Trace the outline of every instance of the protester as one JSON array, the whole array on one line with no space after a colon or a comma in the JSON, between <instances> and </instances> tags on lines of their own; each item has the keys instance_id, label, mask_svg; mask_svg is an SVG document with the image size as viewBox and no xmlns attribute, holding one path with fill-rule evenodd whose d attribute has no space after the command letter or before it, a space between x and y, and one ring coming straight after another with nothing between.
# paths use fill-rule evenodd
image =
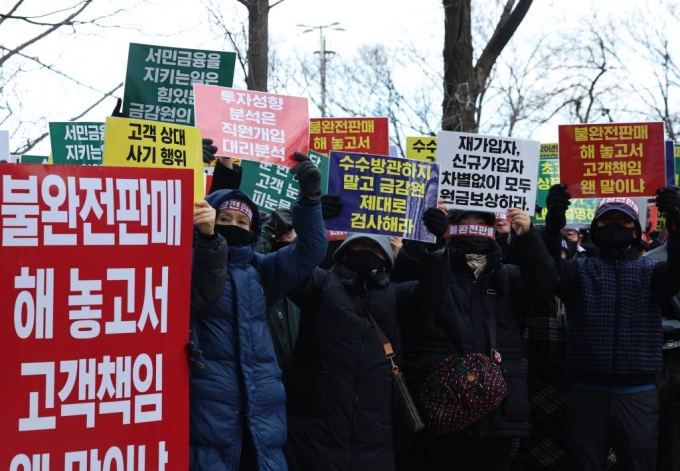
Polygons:
<instances>
[{"instance_id":1,"label":"protester","mask_svg":"<svg viewBox=\"0 0 680 471\"><path fill-rule=\"evenodd\" d=\"M548 208L544 237L549 250L558 266L560 277L557 294L566 306L568 327L566 367L573 377L567 401L569 469L583 471L604 469L610 445L614 450L618 461L623 469L655 471L659 420L659 400L655 379L662 366L661 303L667 302L679 288L678 239L677 223L680 218L680 195L671 188L659 189L656 204L669 220L668 263L658 263L646 258L638 258L634 248L642 234L636 202L629 198L606 198L600 201L589 229L597 249L594 257L563 260L560 254L560 238L570 197L565 185L554 185L550 190L546 201Z\"/></svg>"},{"instance_id":2,"label":"protester","mask_svg":"<svg viewBox=\"0 0 680 471\"><path fill-rule=\"evenodd\" d=\"M426 471L453 470L510 470L513 438L527 436L529 431L529 410L526 381L522 359L521 331L518 322L533 303L541 300L554 289L557 279L554 264L531 224L529 214L518 209L511 209L508 214L512 228L509 244L524 264L520 267L503 263L501 248L494 239L495 214L464 211L452 211L449 219L457 235L450 238L448 244L450 264L448 291L443 309L422 314L421 320L404 325L405 374L414 381L413 388L414 395L438 364L450 355L464 356L473 353L480 353L497 358L491 351L491 331L497 331L496 348L501 358L500 367L507 386L507 395L499 407L464 431L447 434L437 434L428 430L421 434L405 469ZM496 321L494 326L490 326L492 310ZM469 235L474 225L475 232L489 235Z\"/></svg>"},{"instance_id":3,"label":"protester","mask_svg":"<svg viewBox=\"0 0 680 471\"><path fill-rule=\"evenodd\" d=\"M392 368L370 316L375 320L394 348L396 365L400 360L400 334L397 319L402 316L417 315L424 309L436 309L441 303L444 293L444 272L447 261L438 245L421 245L423 259L420 282L396 284L389 279L393 266L393 250L388 236L351 233L332 256L335 263L331 270L316 269L307 282L289 295L301 309L300 331L286 380L289 436L285 451L290 469L296 471L320 470L329 471L393 471L395 467L392 421ZM425 216L425 222L430 232L441 237L446 229L445 217L438 209L429 209Z\"/></svg>"},{"instance_id":4,"label":"protester","mask_svg":"<svg viewBox=\"0 0 680 471\"><path fill-rule=\"evenodd\" d=\"M293 207L292 214L297 233L297 243L266 256L253 251L261 229L257 207L245 194L237 190L219 190L198 203L194 214L195 230L192 281L190 363L193 367L190 383L190 469L194 471L287 469L282 449L286 438L285 393L266 321L266 304L277 301L293 287L305 280L323 258L326 251L326 239L320 203L320 172L305 155L296 153L297 165L291 169L300 183L300 197Z\"/></svg>"}]
</instances>

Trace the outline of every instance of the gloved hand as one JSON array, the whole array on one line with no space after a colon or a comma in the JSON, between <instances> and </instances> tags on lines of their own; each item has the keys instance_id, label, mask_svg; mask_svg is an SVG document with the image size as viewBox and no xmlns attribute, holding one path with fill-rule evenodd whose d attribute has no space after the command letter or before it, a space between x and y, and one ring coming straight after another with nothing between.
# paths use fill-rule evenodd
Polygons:
<instances>
[{"instance_id":1,"label":"gloved hand","mask_svg":"<svg viewBox=\"0 0 680 471\"><path fill-rule=\"evenodd\" d=\"M566 225L566 211L570 204L571 195L566 191L567 186L563 184L556 184L551 187L547 196L546 201L547 212L546 217L546 231L553 233L559 233Z\"/></svg>"},{"instance_id":2,"label":"gloved hand","mask_svg":"<svg viewBox=\"0 0 680 471\"><path fill-rule=\"evenodd\" d=\"M325 220L336 218L341 215L344 208L344 204L343 204L340 196L328 195L321 195L321 202L323 218Z\"/></svg>"},{"instance_id":3,"label":"gloved hand","mask_svg":"<svg viewBox=\"0 0 680 471\"><path fill-rule=\"evenodd\" d=\"M272 215L266 227L274 239L278 239L285 233L293 229L292 214L289 209L277 209Z\"/></svg>"},{"instance_id":4,"label":"gloved hand","mask_svg":"<svg viewBox=\"0 0 680 471\"><path fill-rule=\"evenodd\" d=\"M666 219L666 227L677 231L677 226L680 221L680 189L672 186L667 186L658 189L655 201L658 208L664 215Z\"/></svg>"},{"instance_id":5,"label":"gloved hand","mask_svg":"<svg viewBox=\"0 0 680 471\"><path fill-rule=\"evenodd\" d=\"M446 217L440 209L434 207L427 210L423 217L423 221L427 229L434 235L439 239L443 237L446 232L448 225Z\"/></svg>"},{"instance_id":6,"label":"gloved hand","mask_svg":"<svg viewBox=\"0 0 680 471\"><path fill-rule=\"evenodd\" d=\"M294 174L299 184L300 190L300 196L313 200L319 200L321 196L321 174L319 170L309 158L307 155L295 151L294 156L299 163L289 170Z\"/></svg>"},{"instance_id":7,"label":"gloved hand","mask_svg":"<svg viewBox=\"0 0 680 471\"><path fill-rule=\"evenodd\" d=\"M117 117L128 118L129 116L125 113L122 112L122 100L121 98L117 98L117 103L111 115L113 117Z\"/></svg>"},{"instance_id":8,"label":"gloved hand","mask_svg":"<svg viewBox=\"0 0 680 471\"><path fill-rule=\"evenodd\" d=\"M194 341L189 341L185 347L188 356L190 369L193 368L202 370L205 369L205 365L197 360L202 357L202 351L195 349Z\"/></svg>"},{"instance_id":9,"label":"gloved hand","mask_svg":"<svg viewBox=\"0 0 680 471\"><path fill-rule=\"evenodd\" d=\"M218 147L213 145L213 140L208 138L202 138L202 145L203 163L209 163L216 159L216 152L218 151Z\"/></svg>"}]
</instances>

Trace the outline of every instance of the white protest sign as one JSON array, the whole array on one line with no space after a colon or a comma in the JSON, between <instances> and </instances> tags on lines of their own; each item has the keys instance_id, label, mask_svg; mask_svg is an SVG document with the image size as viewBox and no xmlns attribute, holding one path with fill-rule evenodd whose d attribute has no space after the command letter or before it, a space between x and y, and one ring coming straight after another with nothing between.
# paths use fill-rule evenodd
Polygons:
<instances>
[{"instance_id":1,"label":"white protest sign","mask_svg":"<svg viewBox=\"0 0 680 471\"><path fill-rule=\"evenodd\" d=\"M473 211L507 213L508 208L520 208L532 216L535 211L540 143L535 141L458 132L439 131L437 142L437 161L440 165L440 196L450 208Z\"/></svg>"},{"instance_id":2,"label":"white protest sign","mask_svg":"<svg viewBox=\"0 0 680 471\"><path fill-rule=\"evenodd\" d=\"M9 131L0 130L0 161L10 162L9 139Z\"/></svg>"}]
</instances>

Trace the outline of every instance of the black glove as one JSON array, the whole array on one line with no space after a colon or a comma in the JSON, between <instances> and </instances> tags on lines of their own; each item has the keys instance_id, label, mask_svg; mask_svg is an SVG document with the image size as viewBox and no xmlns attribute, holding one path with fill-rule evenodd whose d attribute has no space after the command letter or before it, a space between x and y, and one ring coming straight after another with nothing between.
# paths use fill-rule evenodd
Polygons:
<instances>
[{"instance_id":1,"label":"black glove","mask_svg":"<svg viewBox=\"0 0 680 471\"><path fill-rule=\"evenodd\" d=\"M293 229L292 214L290 210L285 208L276 210L272 215L267 225L269 231L275 239L279 238L285 233Z\"/></svg>"},{"instance_id":2,"label":"black glove","mask_svg":"<svg viewBox=\"0 0 680 471\"><path fill-rule=\"evenodd\" d=\"M111 115L112 117L116 117L129 118L127 114L122 112L122 100L121 98L117 98L117 103Z\"/></svg>"},{"instance_id":3,"label":"black glove","mask_svg":"<svg viewBox=\"0 0 680 471\"><path fill-rule=\"evenodd\" d=\"M194 342L190 341L186 344L185 348L187 352L189 363L190 368L200 369L201 370L205 369L205 365L197 360L202 357L202 351L195 349Z\"/></svg>"},{"instance_id":4,"label":"black glove","mask_svg":"<svg viewBox=\"0 0 680 471\"><path fill-rule=\"evenodd\" d=\"M203 163L209 163L216 159L216 152L218 151L218 147L213 145L213 140L208 138L202 138L202 145Z\"/></svg>"},{"instance_id":5,"label":"black glove","mask_svg":"<svg viewBox=\"0 0 680 471\"><path fill-rule=\"evenodd\" d=\"M448 225L447 219L445 214L441 210L437 208L429 208L425 213L423 217L423 221L426 227L438 240L442 238L446 232Z\"/></svg>"},{"instance_id":6,"label":"black glove","mask_svg":"<svg viewBox=\"0 0 680 471\"><path fill-rule=\"evenodd\" d=\"M312 200L319 200L321 196L321 174L319 170L309 158L309 157L304 154L295 151L294 156L299 163L289 170L294 174L299 184L300 190L300 195Z\"/></svg>"},{"instance_id":7,"label":"black glove","mask_svg":"<svg viewBox=\"0 0 680 471\"><path fill-rule=\"evenodd\" d=\"M656 205L666 218L666 226L676 231L678 222L680 222L680 189L672 186L666 186L657 190L657 196L655 199Z\"/></svg>"},{"instance_id":8,"label":"black glove","mask_svg":"<svg viewBox=\"0 0 680 471\"><path fill-rule=\"evenodd\" d=\"M562 230L566 225L566 211L570 204L571 195L566 190L567 186L563 184L556 184L551 187L548 193L546 200L547 213L546 216L546 230L553 233L556 233Z\"/></svg>"},{"instance_id":9,"label":"black glove","mask_svg":"<svg viewBox=\"0 0 680 471\"><path fill-rule=\"evenodd\" d=\"M321 202L323 218L325 220L332 219L340 216L344 208L344 204L343 204L340 196L326 195L321 195Z\"/></svg>"}]
</instances>

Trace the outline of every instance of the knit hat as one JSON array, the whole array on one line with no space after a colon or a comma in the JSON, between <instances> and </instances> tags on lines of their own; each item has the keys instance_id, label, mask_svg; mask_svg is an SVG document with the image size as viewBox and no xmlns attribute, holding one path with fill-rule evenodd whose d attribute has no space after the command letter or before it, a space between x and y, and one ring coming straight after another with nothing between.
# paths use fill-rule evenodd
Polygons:
<instances>
[{"instance_id":1,"label":"knit hat","mask_svg":"<svg viewBox=\"0 0 680 471\"><path fill-rule=\"evenodd\" d=\"M639 211L637 203L633 199L626 197L610 197L601 199L595 211L595 216L591 224L591 235L594 235L597 229L597 221L605 214L611 211L618 211L623 213L630 218L634 222L637 235L634 244L640 243L642 230L639 220Z\"/></svg>"},{"instance_id":2,"label":"knit hat","mask_svg":"<svg viewBox=\"0 0 680 471\"><path fill-rule=\"evenodd\" d=\"M333 262L338 263L342 261L344 254L347 250L347 247L354 242L363 239L371 240L377 244L383 252L385 256L386 267L386 271L391 272L394 267L394 263L390 241L390 237L388 236L370 234L356 233L348 233L347 236L343 242L333 255Z\"/></svg>"}]
</instances>

